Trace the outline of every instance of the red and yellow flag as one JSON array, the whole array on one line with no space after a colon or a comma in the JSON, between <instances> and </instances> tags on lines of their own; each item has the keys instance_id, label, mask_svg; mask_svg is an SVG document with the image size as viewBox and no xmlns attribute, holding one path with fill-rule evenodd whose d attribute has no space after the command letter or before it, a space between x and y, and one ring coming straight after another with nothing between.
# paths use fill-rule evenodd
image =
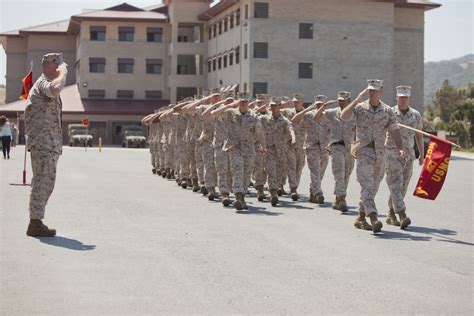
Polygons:
<instances>
[{"instance_id":1,"label":"red and yellow flag","mask_svg":"<svg viewBox=\"0 0 474 316\"><path fill-rule=\"evenodd\" d=\"M426 154L425 160L422 169L414 194L416 196L424 199L435 200L441 189L447 175L452 147L451 143L438 138L431 138Z\"/></svg>"},{"instance_id":2,"label":"red and yellow flag","mask_svg":"<svg viewBox=\"0 0 474 316\"><path fill-rule=\"evenodd\" d=\"M89 125L89 119L83 119L81 122L82 125L87 128Z\"/></svg>"},{"instance_id":3,"label":"red and yellow flag","mask_svg":"<svg viewBox=\"0 0 474 316\"><path fill-rule=\"evenodd\" d=\"M26 100L28 97L29 92L32 87L33 83L32 82L32 69L30 69L30 70L26 76L22 79L23 84L21 92L21 97L20 95L19 99Z\"/></svg>"}]
</instances>

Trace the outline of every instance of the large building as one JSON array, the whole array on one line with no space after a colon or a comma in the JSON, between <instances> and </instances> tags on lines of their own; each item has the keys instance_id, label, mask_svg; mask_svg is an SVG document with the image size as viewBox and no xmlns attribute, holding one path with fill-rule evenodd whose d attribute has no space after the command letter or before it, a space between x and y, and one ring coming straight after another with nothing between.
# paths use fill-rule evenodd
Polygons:
<instances>
[{"instance_id":1,"label":"large building","mask_svg":"<svg viewBox=\"0 0 474 316\"><path fill-rule=\"evenodd\" d=\"M414 88L412 104L421 111L423 106L424 12L441 5L421 0L222 0L215 4L208 0L165 0L163 4L140 9L125 3L102 10L87 10L66 20L0 34L0 41L7 55L6 94L6 106L0 106L0 112L13 117L24 109L26 101L17 101L21 90L21 81L32 61L34 80L41 74L41 56L48 52L62 51L70 69L67 82L69 99L64 99L64 124L74 123L85 117L89 118L94 133L105 138L107 143L118 143L122 124L137 123L142 116L163 105L197 94L206 89L218 88L228 91L245 91L275 95L288 95L295 92L304 93L306 102L312 102L315 95L322 94L334 97L339 90L347 90L357 94L364 87L368 78L385 79L385 101L394 104L395 85L410 85Z\"/></svg>"}]
</instances>

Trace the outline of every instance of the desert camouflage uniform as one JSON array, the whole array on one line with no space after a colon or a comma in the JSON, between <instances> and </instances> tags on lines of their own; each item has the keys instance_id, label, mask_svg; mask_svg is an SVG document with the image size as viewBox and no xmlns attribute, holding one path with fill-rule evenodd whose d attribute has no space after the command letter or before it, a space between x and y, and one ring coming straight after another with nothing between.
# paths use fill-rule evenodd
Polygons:
<instances>
[{"instance_id":1,"label":"desert camouflage uniform","mask_svg":"<svg viewBox=\"0 0 474 316\"><path fill-rule=\"evenodd\" d=\"M286 176L287 172L286 169L287 153L289 145L288 141L291 137L290 130L293 129L291 122L285 117L281 115L277 118L270 114L271 115L260 116L259 119L265 134L266 144L266 160L265 169L268 176L268 180L269 190L276 190L279 188L283 187L283 180Z\"/></svg>"},{"instance_id":2,"label":"desert camouflage uniform","mask_svg":"<svg viewBox=\"0 0 474 316\"><path fill-rule=\"evenodd\" d=\"M162 141L163 135L163 122L159 119L157 123L156 122L157 127L156 136L156 141L158 160L159 168L161 169L165 168L165 160L164 145Z\"/></svg>"},{"instance_id":3,"label":"desert camouflage uniform","mask_svg":"<svg viewBox=\"0 0 474 316\"><path fill-rule=\"evenodd\" d=\"M267 180L267 174L265 168L266 162L266 158L265 154L261 151L257 150L260 145L256 139L255 139L254 143L256 155L255 156L255 160L253 174L253 178L255 187L263 186L266 184ZM256 113L257 117L260 119L264 117L269 116L272 114L268 112L263 112L265 113Z\"/></svg>"},{"instance_id":4,"label":"desert camouflage uniform","mask_svg":"<svg viewBox=\"0 0 474 316\"><path fill-rule=\"evenodd\" d=\"M322 128L320 123L314 120L315 110L313 110L305 114L301 123L304 128L305 132L305 142L304 147L306 151L307 160L310 171L310 176L311 180L310 185L310 194L314 195L323 194L321 187L321 164L322 166L321 158L325 149L322 148L320 143L321 131Z\"/></svg>"},{"instance_id":5,"label":"desert camouflage uniform","mask_svg":"<svg viewBox=\"0 0 474 316\"><path fill-rule=\"evenodd\" d=\"M215 156L215 163L217 174L218 185L220 193L231 193L232 179L230 167L229 153L223 150L223 146L225 141L227 137L227 127L222 117L218 117L215 122L215 130L214 134L213 145Z\"/></svg>"},{"instance_id":6,"label":"desert camouflage uniform","mask_svg":"<svg viewBox=\"0 0 474 316\"><path fill-rule=\"evenodd\" d=\"M193 133L195 122L195 114L189 114L185 114L187 123L186 128L186 137L185 135L186 143L187 160L189 163L189 179L194 180L198 179L196 163L195 154L195 145L196 141L193 137Z\"/></svg>"},{"instance_id":7,"label":"desert camouflage uniform","mask_svg":"<svg viewBox=\"0 0 474 316\"><path fill-rule=\"evenodd\" d=\"M320 132L320 136L321 158L321 181L323 180L329 161L329 149L328 147L330 143L331 135L331 125L329 121L324 117L322 117L319 123L321 125Z\"/></svg>"},{"instance_id":8,"label":"desert camouflage uniform","mask_svg":"<svg viewBox=\"0 0 474 316\"><path fill-rule=\"evenodd\" d=\"M302 171L305 165L305 153L304 146L305 132L303 124L294 124L293 126L295 133L296 143L290 146L287 152L287 172L290 188L298 188L300 182ZM285 109L280 112L291 121L293 117L297 114L296 109Z\"/></svg>"},{"instance_id":9,"label":"desert camouflage uniform","mask_svg":"<svg viewBox=\"0 0 474 316\"><path fill-rule=\"evenodd\" d=\"M353 118L347 121L344 121L340 119L341 111L340 107L335 109L326 110L323 115L330 123L331 127L330 154L331 156L332 170L335 182L334 195L341 197L345 197L347 193L347 189L350 177L354 167L354 159L351 155L350 151L352 142L354 141L355 133L355 119Z\"/></svg>"},{"instance_id":10,"label":"desert camouflage uniform","mask_svg":"<svg viewBox=\"0 0 474 316\"><path fill-rule=\"evenodd\" d=\"M176 154L175 159L177 162L178 167L176 170L178 174L179 179L183 180L188 179L189 175L189 165L188 158L186 150L186 134L187 120L183 114L177 114L175 121L176 128L175 141L176 146L175 149Z\"/></svg>"},{"instance_id":11,"label":"desert camouflage uniform","mask_svg":"<svg viewBox=\"0 0 474 316\"><path fill-rule=\"evenodd\" d=\"M32 88L29 95L29 103L25 110L25 132L28 137L27 142L27 147L31 154L31 162L33 174L32 184L29 206L30 219L41 220L44 218L45 208L52 193L55 185L57 165L59 157L62 153L62 104L60 98L52 95L50 91L51 81L43 73L35 83Z\"/></svg>"},{"instance_id":12,"label":"desert camouflage uniform","mask_svg":"<svg viewBox=\"0 0 474 316\"><path fill-rule=\"evenodd\" d=\"M164 163L165 168L172 170L174 166L174 148L172 139L173 137L173 124L172 120L164 120L163 122L162 120L163 129L163 133L161 143L162 143L163 151L165 156L164 159L165 165Z\"/></svg>"},{"instance_id":13,"label":"desert camouflage uniform","mask_svg":"<svg viewBox=\"0 0 474 316\"><path fill-rule=\"evenodd\" d=\"M356 140L352 147L352 153L356 155L357 165L357 180L361 186L360 211L364 211L366 215L373 213L377 213L376 205L374 200L379 188L380 183L384 175L385 151L384 144L387 130L393 130L398 129L395 115L392 109L386 104L382 102L375 110L371 107L368 100L367 100L356 105L353 111L356 124Z\"/></svg>"},{"instance_id":14,"label":"desert camouflage uniform","mask_svg":"<svg viewBox=\"0 0 474 316\"><path fill-rule=\"evenodd\" d=\"M391 135L387 132L386 147L386 179L390 192L390 197L388 203L389 209L393 209L397 213L402 211L406 211L404 200L413 170L413 163L416 158L414 149L415 143L415 132L404 128L400 128L400 134L402 141L404 150L406 154L406 158L402 161L399 157L399 151L395 144ZM414 128L422 130L423 126L423 121L420 113L416 110L410 107L407 113L403 114L396 105L392 109L396 116L397 122Z\"/></svg>"},{"instance_id":15,"label":"desert camouflage uniform","mask_svg":"<svg viewBox=\"0 0 474 316\"><path fill-rule=\"evenodd\" d=\"M206 188L215 188L217 181L217 176L215 163L214 158L214 152L213 141L215 130L215 122L212 120L205 120L204 118L203 122L201 135L199 139L202 149L202 157L204 169L204 181Z\"/></svg>"},{"instance_id":16,"label":"desert camouflage uniform","mask_svg":"<svg viewBox=\"0 0 474 316\"><path fill-rule=\"evenodd\" d=\"M254 168L255 154L255 146L254 141L256 137L257 130L262 128L257 116L249 111L243 114L237 109L229 109L224 112L223 119L227 126L227 138L224 144L223 150L229 152L231 164L232 179L233 181L232 185L234 194L240 193L244 194L246 193L250 182L251 174Z\"/></svg>"},{"instance_id":17,"label":"desert camouflage uniform","mask_svg":"<svg viewBox=\"0 0 474 316\"><path fill-rule=\"evenodd\" d=\"M203 148L202 144L198 141L201 135L203 126L203 120L202 115L203 109L199 107L197 113L193 114L194 118L194 122L193 129L191 137L194 144L195 160L197 175L198 180L201 185L204 185L205 178L204 177Z\"/></svg>"}]
</instances>

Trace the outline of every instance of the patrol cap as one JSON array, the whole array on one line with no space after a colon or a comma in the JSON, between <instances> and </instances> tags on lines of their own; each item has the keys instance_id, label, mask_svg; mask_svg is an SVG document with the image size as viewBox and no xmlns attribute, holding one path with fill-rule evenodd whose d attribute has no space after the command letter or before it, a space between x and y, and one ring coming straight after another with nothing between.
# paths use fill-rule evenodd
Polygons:
<instances>
[{"instance_id":1,"label":"patrol cap","mask_svg":"<svg viewBox=\"0 0 474 316\"><path fill-rule=\"evenodd\" d=\"M345 101L350 99L351 97L351 93L346 91L339 91L338 94L338 100L341 101Z\"/></svg>"},{"instance_id":2,"label":"patrol cap","mask_svg":"<svg viewBox=\"0 0 474 316\"><path fill-rule=\"evenodd\" d=\"M397 92L397 96L400 97L410 97L411 95L411 91L412 87L410 86L397 86L396 88Z\"/></svg>"},{"instance_id":3,"label":"patrol cap","mask_svg":"<svg viewBox=\"0 0 474 316\"><path fill-rule=\"evenodd\" d=\"M326 95L317 95L319 96L315 96L315 103L325 103L327 100L328 99Z\"/></svg>"},{"instance_id":4,"label":"patrol cap","mask_svg":"<svg viewBox=\"0 0 474 316\"><path fill-rule=\"evenodd\" d=\"M281 105L282 101L282 98L280 97L275 97L271 98L269 104L271 105L269 106L274 106Z\"/></svg>"},{"instance_id":5,"label":"patrol cap","mask_svg":"<svg viewBox=\"0 0 474 316\"><path fill-rule=\"evenodd\" d=\"M249 101L250 99L250 94L247 92L239 92L238 94L238 98L243 101Z\"/></svg>"},{"instance_id":6,"label":"patrol cap","mask_svg":"<svg viewBox=\"0 0 474 316\"><path fill-rule=\"evenodd\" d=\"M303 94L299 93L297 93L293 94L293 96L292 101L294 102L299 101L303 101L304 97L303 98Z\"/></svg>"},{"instance_id":7,"label":"patrol cap","mask_svg":"<svg viewBox=\"0 0 474 316\"><path fill-rule=\"evenodd\" d=\"M49 54L45 54L42 59L42 64L49 63L55 63L59 65L63 63L64 62L63 59L62 53L47 53Z\"/></svg>"},{"instance_id":8,"label":"patrol cap","mask_svg":"<svg viewBox=\"0 0 474 316\"><path fill-rule=\"evenodd\" d=\"M256 100L257 102L260 101L264 101L268 100L268 94L257 94L256 96Z\"/></svg>"},{"instance_id":9,"label":"patrol cap","mask_svg":"<svg viewBox=\"0 0 474 316\"><path fill-rule=\"evenodd\" d=\"M383 88L383 80L375 79L369 79L367 80L368 84L368 90L381 90L379 89Z\"/></svg>"}]
</instances>

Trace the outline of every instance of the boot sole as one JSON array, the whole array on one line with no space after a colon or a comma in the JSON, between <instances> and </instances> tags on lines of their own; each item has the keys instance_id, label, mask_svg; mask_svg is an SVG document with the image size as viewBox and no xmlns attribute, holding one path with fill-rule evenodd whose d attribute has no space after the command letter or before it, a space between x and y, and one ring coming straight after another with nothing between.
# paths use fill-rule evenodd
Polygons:
<instances>
[{"instance_id":1,"label":"boot sole","mask_svg":"<svg viewBox=\"0 0 474 316\"><path fill-rule=\"evenodd\" d=\"M259 199L257 200L261 202L264 201L265 198L260 196L256 199Z\"/></svg>"},{"instance_id":2,"label":"boot sole","mask_svg":"<svg viewBox=\"0 0 474 316\"><path fill-rule=\"evenodd\" d=\"M229 200L223 200L222 202L223 206L228 207L231 203L231 201Z\"/></svg>"},{"instance_id":3,"label":"boot sole","mask_svg":"<svg viewBox=\"0 0 474 316\"><path fill-rule=\"evenodd\" d=\"M234 208L239 211L243 209L242 203L239 201L235 201L234 204Z\"/></svg>"},{"instance_id":4,"label":"boot sole","mask_svg":"<svg viewBox=\"0 0 474 316\"><path fill-rule=\"evenodd\" d=\"M404 219L400 224L400 229L404 229L408 227L411 223L411 220L408 218Z\"/></svg>"},{"instance_id":5,"label":"boot sole","mask_svg":"<svg viewBox=\"0 0 474 316\"><path fill-rule=\"evenodd\" d=\"M212 194L208 196L208 200L210 201L214 201L215 198L214 195L213 196Z\"/></svg>"},{"instance_id":6,"label":"boot sole","mask_svg":"<svg viewBox=\"0 0 474 316\"><path fill-rule=\"evenodd\" d=\"M273 206L277 206L278 202L279 202L278 199L279 198L273 197L271 199L271 205Z\"/></svg>"},{"instance_id":7,"label":"boot sole","mask_svg":"<svg viewBox=\"0 0 474 316\"><path fill-rule=\"evenodd\" d=\"M291 198L293 201L297 201L298 200L298 196L296 195L292 195Z\"/></svg>"},{"instance_id":8,"label":"boot sole","mask_svg":"<svg viewBox=\"0 0 474 316\"><path fill-rule=\"evenodd\" d=\"M372 224L372 229L373 233L377 233L380 232L383 226L383 224L379 221L377 222L373 225Z\"/></svg>"}]
</instances>

